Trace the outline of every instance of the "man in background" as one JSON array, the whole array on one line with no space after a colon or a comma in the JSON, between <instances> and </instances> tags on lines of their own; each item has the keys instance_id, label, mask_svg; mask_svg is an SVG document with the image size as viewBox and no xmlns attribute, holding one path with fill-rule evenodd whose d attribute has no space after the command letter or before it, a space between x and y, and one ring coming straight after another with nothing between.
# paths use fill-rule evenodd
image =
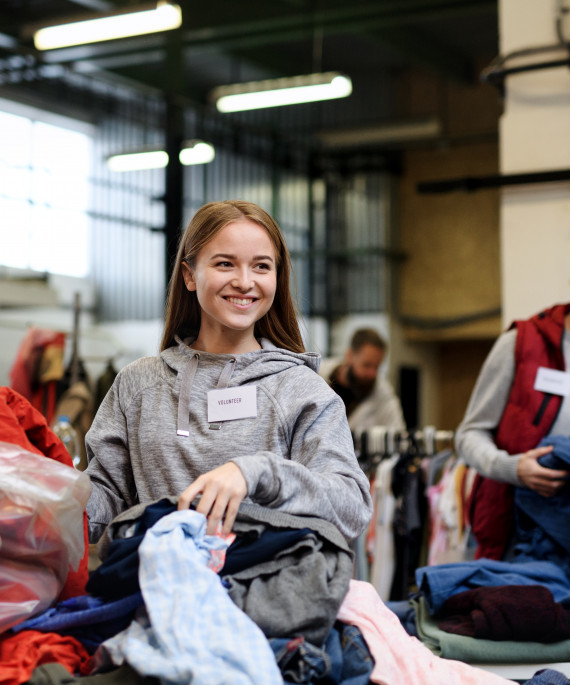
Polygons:
<instances>
[{"instance_id":1,"label":"man in background","mask_svg":"<svg viewBox=\"0 0 570 685\"><path fill-rule=\"evenodd\" d=\"M353 433L357 435L375 426L381 426L398 430L405 430L405 425L401 404L391 385L379 372L379 368L384 360L387 352L387 343L373 328L362 328L355 331L343 360L333 359L323 360L319 373L339 395L345 404L349 425Z\"/></svg>"}]
</instances>

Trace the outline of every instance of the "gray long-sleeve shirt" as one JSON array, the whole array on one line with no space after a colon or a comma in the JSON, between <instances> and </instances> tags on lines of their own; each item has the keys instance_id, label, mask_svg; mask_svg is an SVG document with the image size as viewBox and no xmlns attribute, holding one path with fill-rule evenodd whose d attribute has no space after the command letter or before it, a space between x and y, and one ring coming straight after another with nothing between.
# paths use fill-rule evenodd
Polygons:
<instances>
[{"instance_id":1,"label":"gray long-sleeve shirt","mask_svg":"<svg viewBox=\"0 0 570 685\"><path fill-rule=\"evenodd\" d=\"M498 449L494 441L494 432L499 424L507 403L515 375L515 349L517 332L515 328L501 334L495 343L483 365L473 391L463 420L456 432L455 443L458 455L469 465L483 475L496 480L520 486L521 482L517 475L517 467L521 454L511 456L504 450ZM570 435L570 397L566 396L563 400L559 413L549 433L553 435ZM565 329L562 342L566 369L570 368L570 332Z\"/></svg>"},{"instance_id":2,"label":"gray long-sleeve shirt","mask_svg":"<svg viewBox=\"0 0 570 685\"><path fill-rule=\"evenodd\" d=\"M157 357L139 359L121 370L102 404L86 437L92 493L87 506L92 541L97 540L108 523L123 510L140 502L150 502L165 496L177 496L200 475L231 460L238 465L246 480L249 501L297 515L313 515L332 522L348 540L357 537L371 518L372 506L368 480L358 464L342 401L316 372L320 357L314 354L298 354L278 348L264 339L262 350L239 355L197 353L182 341ZM230 359L235 359L228 387L255 386L257 416L225 421L220 430L211 430L207 415L207 392L214 389ZM188 429L185 435L176 434L182 420Z\"/></svg>"}]
</instances>

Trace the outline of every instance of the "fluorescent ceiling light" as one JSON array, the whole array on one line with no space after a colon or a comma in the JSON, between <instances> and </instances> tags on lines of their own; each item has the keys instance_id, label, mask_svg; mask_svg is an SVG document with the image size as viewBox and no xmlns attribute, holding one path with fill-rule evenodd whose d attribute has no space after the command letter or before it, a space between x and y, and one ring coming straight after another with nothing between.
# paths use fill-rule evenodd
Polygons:
<instances>
[{"instance_id":1,"label":"fluorescent ceiling light","mask_svg":"<svg viewBox=\"0 0 570 685\"><path fill-rule=\"evenodd\" d=\"M169 158L167 153L162 150L153 150L149 151L135 152L115 155L108 158L107 162L108 166L111 171L121 172L141 170L163 168L167 166Z\"/></svg>"},{"instance_id":2,"label":"fluorescent ceiling light","mask_svg":"<svg viewBox=\"0 0 570 685\"><path fill-rule=\"evenodd\" d=\"M153 169L165 168L170 160L166 151L156 148L113 155L106 160L110 171L122 172ZM196 140L192 140L184 143L179 155L180 162L184 165L207 164L215 159L215 149L211 144Z\"/></svg>"},{"instance_id":3,"label":"fluorescent ceiling light","mask_svg":"<svg viewBox=\"0 0 570 685\"><path fill-rule=\"evenodd\" d=\"M225 113L327 100L346 97L352 93L352 82L348 77L337 72L322 73L221 86L212 91L210 97L216 104L218 111Z\"/></svg>"},{"instance_id":4,"label":"fluorescent ceiling light","mask_svg":"<svg viewBox=\"0 0 570 685\"><path fill-rule=\"evenodd\" d=\"M437 138L442 132L441 121L435 117L429 117L422 119L414 119L388 122L372 126L346 129L341 129L322 131L317 134L318 139L327 147L344 147L371 144L385 144L407 142Z\"/></svg>"},{"instance_id":5,"label":"fluorescent ceiling light","mask_svg":"<svg viewBox=\"0 0 570 685\"><path fill-rule=\"evenodd\" d=\"M155 7L94 18L89 20L66 23L55 26L41 28L34 33L34 44L37 50L47 50L152 33L178 28L183 21L180 6L164 2L158 2Z\"/></svg>"},{"instance_id":6,"label":"fluorescent ceiling light","mask_svg":"<svg viewBox=\"0 0 570 685\"><path fill-rule=\"evenodd\" d=\"M213 161L215 154L215 149L211 144L200 141L187 141L184 145L179 154L179 160L184 165L204 164Z\"/></svg>"}]
</instances>

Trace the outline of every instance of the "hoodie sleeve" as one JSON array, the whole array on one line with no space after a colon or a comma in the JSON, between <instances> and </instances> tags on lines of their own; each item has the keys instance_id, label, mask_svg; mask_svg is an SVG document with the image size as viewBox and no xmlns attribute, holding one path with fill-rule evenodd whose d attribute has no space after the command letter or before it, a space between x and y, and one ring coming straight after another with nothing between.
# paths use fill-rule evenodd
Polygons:
<instances>
[{"instance_id":1,"label":"hoodie sleeve","mask_svg":"<svg viewBox=\"0 0 570 685\"><path fill-rule=\"evenodd\" d=\"M362 533L373 515L369 481L359 465L355 454L353 442L342 401L315 372L297 373L292 383L288 381L286 390L287 408L276 397L272 398L289 439L289 460L266 451L231 459L240 468L246 480L250 499L257 503L297 515L315 516L333 523L347 539L352 540Z\"/></svg>"},{"instance_id":2,"label":"hoodie sleeve","mask_svg":"<svg viewBox=\"0 0 570 685\"><path fill-rule=\"evenodd\" d=\"M90 542L97 542L108 523L125 509L137 503L137 497L129 456L126 421L121 401L121 386L122 372L118 376L102 402L85 439L88 464L86 471L91 480L92 491L86 507L89 523L89 532Z\"/></svg>"}]
</instances>

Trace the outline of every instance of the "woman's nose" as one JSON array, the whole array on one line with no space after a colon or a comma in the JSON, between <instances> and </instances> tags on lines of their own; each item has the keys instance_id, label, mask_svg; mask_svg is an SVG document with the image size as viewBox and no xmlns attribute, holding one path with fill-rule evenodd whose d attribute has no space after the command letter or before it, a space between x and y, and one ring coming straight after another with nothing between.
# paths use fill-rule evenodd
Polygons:
<instances>
[{"instance_id":1,"label":"woman's nose","mask_svg":"<svg viewBox=\"0 0 570 685\"><path fill-rule=\"evenodd\" d=\"M232 286L243 291L250 290L253 286L253 282L249 273L248 269L241 269L236 273L234 278L232 281Z\"/></svg>"}]
</instances>

